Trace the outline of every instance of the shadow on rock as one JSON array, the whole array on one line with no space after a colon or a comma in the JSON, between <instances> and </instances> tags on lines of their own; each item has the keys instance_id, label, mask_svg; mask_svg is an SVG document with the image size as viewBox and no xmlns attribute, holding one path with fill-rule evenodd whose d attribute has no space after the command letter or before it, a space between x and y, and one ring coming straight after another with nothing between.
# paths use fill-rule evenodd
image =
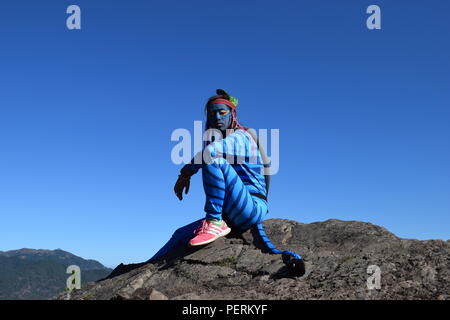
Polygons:
<instances>
[{"instance_id":1,"label":"shadow on rock","mask_svg":"<svg viewBox=\"0 0 450 320\"><path fill-rule=\"evenodd\" d=\"M119 265L106 277L97 281L98 282L113 278L129 272L133 270L141 267L147 264L146 262L142 262L144 263L129 264L125 265L122 263Z\"/></svg>"},{"instance_id":2,"label":"shadow on rock","mask_svg":"<svg viewBox=\"0 0 450 320\"><path fill-rule=\"evenodd\" d=\"M191 247L187 244L174 249L163 256L156 259L150 259L142 263L128 264L120 264L105 278L98 281L101 281L111 279L139 268L147 264L153 264L157 266L159 270L165 270L170 268L177 264L177 262L198 251L211 246L216 246L220 247L224 245L221 241L216 241L204 246ZM226 239L243 243L254 246L263 253L268 254L273 254L268 248L264 241L262 240L256 227L255 226L247 230L240 230L237 228L232 228L232 230L222 241ZM286 265L270 277L274 279L287 278L292 278L302 276L305 274L303 262L299 263L295 263L294 261L285 261Z\"/></svg>"},{"instance_id":3,"label":"shadow on rock","mask_svg":"<svg viewBox=\"0 0 450 320\"><path fill-rule=\"evenodd\" d=\"M175 249L165 255L153 260L151 259L141 263L130 264L126 264L126 265L122 263L115 268L107 277L98 281L101 281L114 278L121 275L129 272L135 269L141 268L143 266L148 264L152 264L157 265L159 270L167 269L173 266L177 261L182 259L186 256L191 254L199 250L204 247L190 247L186 245Z\"/></svg>"}]
</instances>

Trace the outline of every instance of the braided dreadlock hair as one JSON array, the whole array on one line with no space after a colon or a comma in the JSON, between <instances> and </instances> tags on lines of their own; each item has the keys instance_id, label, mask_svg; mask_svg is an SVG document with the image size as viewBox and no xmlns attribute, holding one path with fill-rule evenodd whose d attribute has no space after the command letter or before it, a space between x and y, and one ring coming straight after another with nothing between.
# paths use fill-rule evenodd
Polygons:
<instances>
[{"instance_id":1,"label":"braided dreadlock hair","mask_svg":"<svg viewBox=\"0 0 450 320\"><path fill-rule=\"evenodd\" d=\"M222 89L217 89L216 91L216 95L213 96L209 98L205 106L205 115L207 120L206 123L205 130L207 130L211 127L209 123L207 115L208 109L208 108L213 100L218 99L225 99L235 104L236 104L236 102L232 100L231 96L224 90ZM235 109L231 109L232 115L232 122L229 129L234 129L232 130L241 129L248 130L248 128L240 125L238 121L237 120L237 114Z\"/></svg>"}]
</instances>

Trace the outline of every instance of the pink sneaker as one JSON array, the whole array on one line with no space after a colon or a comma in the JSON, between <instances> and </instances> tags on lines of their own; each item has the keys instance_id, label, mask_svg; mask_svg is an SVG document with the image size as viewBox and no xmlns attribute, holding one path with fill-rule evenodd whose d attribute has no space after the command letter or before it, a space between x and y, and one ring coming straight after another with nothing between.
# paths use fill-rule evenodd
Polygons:
<instances>
[{"instance_id":1,"label":"pink sneaker","mask_svg":"<svg viewBox=\"0 0 450 320\"><path fill-rule=\"evenodd\" d=\"M205 219L202 224L194 233L196 236L188 242L190 246L198 246L207 244L214 241L220 237L227 235L231 230L223 220L219 221L215 220L210 221Z\"/></svg>"}]
</instances>

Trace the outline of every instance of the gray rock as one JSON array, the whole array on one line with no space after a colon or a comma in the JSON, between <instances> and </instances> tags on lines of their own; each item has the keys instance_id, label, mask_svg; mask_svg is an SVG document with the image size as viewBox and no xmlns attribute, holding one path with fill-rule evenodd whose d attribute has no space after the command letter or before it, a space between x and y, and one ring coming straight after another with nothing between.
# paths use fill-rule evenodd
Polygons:
<instances>
[{"instance_id":1,"label":"gray rock","mask_svg":"<svg viewBox=\"0 0 450 320\"><path fill-rule=\"evenodd\" d=\"M150 294L149 299L150 300L168 300L168 297L163 294L160 292L154 289L153 288Z\"/></svg>"},{"instance_id":2,"label":"gray rock","mask_svg":"<svg viewBox=\"0 0 450 320\"><path fill-rule=\"evenodd\" d=\"M192 292L191 293L187 293L182 295L177 296L172 298L172 300L202 300L201 297L196 294Z\"/></svg>"},{"instance_id":3,"label":"gray rock","mask_svg":"<svg viewBox=\"0 0 450 320\"><path fill-rule=\"evenodd\" d=\"M331 220L307 224L281 219L264 220L265 233L279 249L293 251L302 255L306 266L306 274L301 277L294 277L281 260L281 256L269 253L253 229L240 234L231 234L201 248L181 248L153 263L142 263L117 267L109 278L86 285L70 294L62 293L56 299L131 299L136 300L159 299L193 300L200 299L340 299L450 299L450 241L430 240L400 239L382 227L367 222ZM371 264L380 267L381 287L369 289L368 282L369 275L367 269Z\"/></svg>"}]
</instances>

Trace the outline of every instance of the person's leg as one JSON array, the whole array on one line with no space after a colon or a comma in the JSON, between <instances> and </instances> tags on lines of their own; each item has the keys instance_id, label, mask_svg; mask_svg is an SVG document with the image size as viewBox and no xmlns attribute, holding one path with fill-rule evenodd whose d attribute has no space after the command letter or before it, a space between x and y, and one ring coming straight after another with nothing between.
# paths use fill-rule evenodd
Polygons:
<instances>
[{"instance_id":1,"label":"person's leg","mask_svg":"<svg viewBox=\"0 0 450 320\"><path fill-rule=\"evenodd\" d=\"M246 230L258 222L263 220L267 212L267 202L251 195L240 177L234 169L225 158L220 157L212 160L212 163L203 165L202 170L203 184L206 196L205 206L206 218L208 220L216 219L221 221L223 213L225 219L231 222L233 226L242 230Z\"/></svg>"},{"instance_id":2,"label":"person's leg","mask_svg":"<svg viewBox=\"0 0 450 320\"><path fill-rule=\"evenodd\" d=\"M190 239L194 236L194 231L199 228L202 223L204 219L200 219L176 230L168 242L151 258L146 262L151 262L156 260L168 253L177 247L183 246L187 244Z\"/></svg>"}]
</instances>

